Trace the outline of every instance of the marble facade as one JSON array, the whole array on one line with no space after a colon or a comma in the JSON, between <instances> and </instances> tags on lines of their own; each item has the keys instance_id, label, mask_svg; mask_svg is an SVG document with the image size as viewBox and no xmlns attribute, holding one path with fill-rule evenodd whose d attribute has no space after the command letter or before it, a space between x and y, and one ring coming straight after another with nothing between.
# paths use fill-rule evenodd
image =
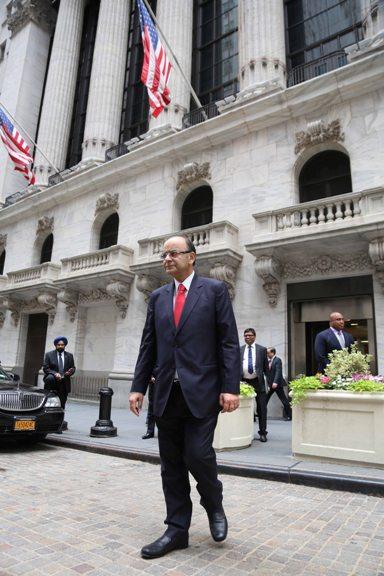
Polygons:
<instances>
[{"instance_id":1,"label":"marble facade","mask_svg":"<svg viewBox=\"0 0 384 576\"><path fill-rule=\"evenodd\" d=\"M26 344L27 314L50 309L46 343L47 350L58 333L67 335L80 372L106 377L115 391L114 405L125 405L146 315L146 299L151 291L165 281L158 256L162 238L180 229L182 203L191 190L205 183L213 189L213 223L188 232L197 244L198 260L203 273L225 280L231 291L240 335L246 327L255 326L259 343L276 346L288 372L289 355L288 338L287 284L297 282L365 275L373 276L378 371L384 372L384 165L384 92L383 85L384 51L376 48L342 68L287 89L284 85L281 19L274 42L269 29L267 42L241 38L241 56L244 69L238 99L220 103L220 116L185 130L180 130L180 112L171 107L161 141L156 130L165 125L165 117L150 123L149 137L117 159L103 163L102 142L116 143L118 98L111 98L97 74L92 75L90 100L83 160L77 171L67 180L46 188L48 169L40 155L36 161L41 186L18 202L0 210L0 241L7 247L4 274L0 279L0 358L3 365L22 370ZM321 218L321 202L313 205L313 221L306 226L296 226L295 214L299 213L298 178L302 166L314 153L330 149L346 151L351 163L353 208L349 217L329 222ZM68 91L63 91L57 68L49 69L39 136L61 169L70 113L74 69L66 62ZM118 246L98 252L97 243L102 221L116 210L120 219ZM52 230L54 235L52 261L45 273L35 258L41 242ZM51 59L64 57L68 31L57 27L60 41L53 42ZM78 35L80 0L69 0L64 4ZM117 0L116 11L104 12L112 29L127 5ZM115 67L123 50L123 37L114 35L112 55ZM176 81L177 104L185 109L188 99ZM246 0L242 4L243 18L258 18ZM188 34L177 46L191 53L191 40ZM103 44L112 42L107 29L99 32ZM53 142L48 128L58 125L60 134ZM164 4L163 19L169 12L170 0L157 0ZM262 66L263 49L268 51L268 66ZM177 16L190 22L192 10ZM2 199L12 192L3 182ZM272 2L260 0L260 5L269 10ZM70 57L75 61L78 55L73 47ZM258 66L249 65L253 54Z\"/></svg>"}]
</instances>

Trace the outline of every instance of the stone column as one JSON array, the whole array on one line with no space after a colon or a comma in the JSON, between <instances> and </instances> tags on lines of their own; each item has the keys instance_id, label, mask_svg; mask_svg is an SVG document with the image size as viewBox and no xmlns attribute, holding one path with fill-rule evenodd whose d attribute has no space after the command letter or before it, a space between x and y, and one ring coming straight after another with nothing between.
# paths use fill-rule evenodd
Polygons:
<instances>
[{"instance_id":1,"label":"stone column","mask_svg":"<svg viewBox=\"0 0 384 576\"><path fill-rule=\"evenodd\" d=\"M284 10L283 0L239 0L239 52L240 86L241 92L249 90L251 87L276 80L285 87L285 72L286 66L285 45Z\"/></svg>"},{"instance_id":2,"label":"stone column","mask_svg":"<svg viewBox=\"0 0 384 576\"><path fill-rule=\"evenodd\" d=\"M187 78L191 79L192 49L193 5L193 1L158 0L156 16L160 27L177 58ZM183 114L189 110L190 92L178 69L173 68L170 75L169 86L171 97L171 102L168 108L161 113L156 119L152 117L150 121L150 131L154 131L154 136L158 131L162 132L173 131L181 129ZM170 56L168 48L164 46L169 58Z\"/></svg>"},{"instance_id":3,"label":"stone column","mask_svg":"<svg viewBox=\"0 0 384 576\"><path fill-rule=\"evenodd\" d=\"M60 170L64 169L70 132L78 66L82 31L85 0L66 0L60 3L47 80L38 137L38 145L54 165ZM36 184L47 185L48 177L54 171L38 151L35 158L36 176Z\"/></svg>"},{"instance_id":4,"label":"stone column","mask_svg":"<svg viewBox=\"0 0 384 576\"><path fill-rule=\"evenodd\" d=\"M84 136L82 161L105 161L105 150L118 143L121 116L128 37L130 0L101 0L91 76Z\"/></svg>"}]
</instances>

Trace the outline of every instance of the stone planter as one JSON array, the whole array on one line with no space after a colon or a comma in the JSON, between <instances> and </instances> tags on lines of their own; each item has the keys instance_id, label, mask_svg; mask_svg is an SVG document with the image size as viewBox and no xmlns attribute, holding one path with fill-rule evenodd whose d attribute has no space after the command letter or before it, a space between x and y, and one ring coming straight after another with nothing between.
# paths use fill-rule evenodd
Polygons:
<instances>
[{"instance_id":1,"label":"stone planter","mask_svg":"<svg viewBox=\"0 0 384 576\"><path fill-rule=\"evenodd\" d=\"M213 446L217 451L246 448L251 445L254 435L254 425L253 421L254 405L254 397L240 396L240 404L238 409L233 412L227 413L220 413L214 436Z\"/></svg>"},{"instance_id":2,"label":"stone planter","mask_svg":"<svg viewBox=\"0 0 384 576\"><path fill-rule=\"evenodd\" d=\"M354 393L343 391L319 391L308 393L307 398L298 405L293 407L292 434L292 451L295 456L306 457L316 457L326 460L330 459L384 467L384 393Z\"/></svg>"}]
</instances>

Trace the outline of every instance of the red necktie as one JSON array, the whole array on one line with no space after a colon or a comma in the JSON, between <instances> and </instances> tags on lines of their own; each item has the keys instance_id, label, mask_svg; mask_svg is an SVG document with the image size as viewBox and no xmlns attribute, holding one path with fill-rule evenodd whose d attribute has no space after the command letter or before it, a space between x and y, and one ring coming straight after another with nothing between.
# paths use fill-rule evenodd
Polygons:
<instances>
[{"instance_id":1,"label":"red necktie","mask_svg":"<svg viewBox=\"0 0 384 576\"><path fill-rule=\"evenodd\" d=\"M178 289L176 296L174 310L174 318L175 326L177 327L179 323L180 319L182 313L186 298L186 291L187 291L184 285L183 284L179 284Z\"/></svg>"}]
</instances>

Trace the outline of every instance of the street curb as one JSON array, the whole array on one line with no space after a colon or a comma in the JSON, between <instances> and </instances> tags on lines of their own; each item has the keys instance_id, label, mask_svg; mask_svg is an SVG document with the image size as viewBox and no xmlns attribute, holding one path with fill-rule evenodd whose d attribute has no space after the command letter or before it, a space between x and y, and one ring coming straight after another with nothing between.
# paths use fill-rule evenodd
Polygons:
<instances>
[{"instance_id":1,"label":"street curb","mask_svg":"<svg viewBox=\"0 0 384 576\"><path fill-rule=\"evenodd\" d=\"M293 467L265 466L249 466L230 463L218 463L218 469L220 473L225 474L302 485L318 488L352 492L360 493L368 495L384 496L384 481L372 478L320 473L312 471L303 471L297 470ZM154 464L160 464L160 458L158 454L141 450L122 448L105 444L99 444L63 438L49 438L44 441L45 443L99 454L106 455Z\"/></svg>"}]
</instances>

